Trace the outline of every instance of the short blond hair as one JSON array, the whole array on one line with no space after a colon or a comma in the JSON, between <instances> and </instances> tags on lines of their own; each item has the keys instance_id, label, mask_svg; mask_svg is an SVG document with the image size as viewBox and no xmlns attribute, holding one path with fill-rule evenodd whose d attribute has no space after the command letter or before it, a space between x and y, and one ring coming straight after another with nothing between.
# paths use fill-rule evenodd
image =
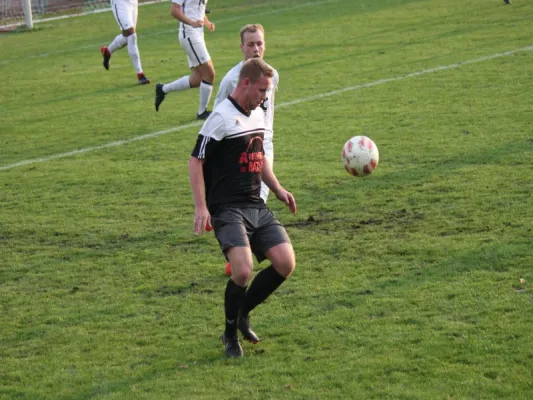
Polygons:
<instances>
[{"instance_id":1,"label":"short blond hair","mask_svg":"<svg viewBox=\"0 0 533 400\"><path fill-rule=\"evenodd\" d=\"M244 37L245 33L254 33L258 31L262 32L264 37L265 31L262 25L260 24L247 24L243 28L242 27L240 32L241 44L244 44Z\"/></svg>"},{"instance_id":2,"label":"short blond hair","mask_svg":"<svg viewBox=\"0 0 533 400\"><path fill-rule=\"evenodd\" d=\"M239 76L238 83L242 82L246 78L254 83L258 81L263 75L269 78L273 77L274 73L273 69L266 63L262 60L258 58L251 58L243 63Z\"/></svg>"}]
</instances>

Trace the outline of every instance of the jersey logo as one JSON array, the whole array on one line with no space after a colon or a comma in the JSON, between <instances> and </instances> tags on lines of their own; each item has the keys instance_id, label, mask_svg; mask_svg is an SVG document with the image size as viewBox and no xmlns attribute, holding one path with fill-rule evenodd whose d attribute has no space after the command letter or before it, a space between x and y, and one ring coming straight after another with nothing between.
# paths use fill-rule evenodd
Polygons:
<instances>
[{"instance_id":1,"label":"jersey logo","mask_svg":"<svg viewBox=\"0 0 533 400\"><path fill-rule=\"evenodd\" d=\"M263 144L263 140L259 137L254 137L248 145L247 151L241 153L239 160L240 168L240 173L261 173L263 166L264 153Z\"/></svg>"}]
</instances>

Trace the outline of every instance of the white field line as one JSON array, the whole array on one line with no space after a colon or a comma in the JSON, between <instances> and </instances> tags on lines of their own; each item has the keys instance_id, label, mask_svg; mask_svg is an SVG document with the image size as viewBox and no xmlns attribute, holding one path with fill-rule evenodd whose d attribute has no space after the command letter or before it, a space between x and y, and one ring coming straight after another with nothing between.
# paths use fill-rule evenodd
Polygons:
<instances>
[{"instance_id":1,"label":"white field line","mask_svg":"<svg viewBox=\"0 0 533 400\"><path fill-rule=\"evenodd\" d=\"M533 46L529 46L465 61L423 70L414 72L407 74L348 87L315 95L293 100L276 105L276 109L287 107L344 93L361 89L399 81L435 72L450 70L466 65L483 62L489 60L512 55L518 52L533 50ZM116 141L72 151L18 162L10 165L0 166L0 171L13 169L19 167L35 163L40 163L108 148L116 147L133 142L152 138L184 130L189 128L198 127L204 122L197 121L191 123L126 139Z\"/></svg>"},{"instance_id":2,"label":"white field line","mask_svg":"<svg viewBox=\"0 0 533 400\"><path fill-rule=\"evenodd\" d=\"M339 0L326 0L324 1L310 2L289 7L281 8L269 11L262 12L243 15L217 20L213 18L213 23L218 24L243 19L285 12L299 9L309 7L338 2ZM51 55L63 54L82 49L91 48L98 48L102 43L81 46L74 48L59 50L47 53L42 53L14 59L5 59L0 61L0 65L6 64L26 59L32 59L51 56ZM177 35L177 24L175 29L159 31L151 34L145 34L139 33L138 37L143 38L161 35L161 34L176 33ZM56 17L50 19L46 19L46 21L68 18L76 16L85 15L87 14L75 14L75 15ZM110 9L103 9L91 12L91 14L112 10ZM151 2L149 3L142 3L145 4L152 4L157 2ZM43 23L44 20L38 21Z\"/></svg>"}]
</instances>

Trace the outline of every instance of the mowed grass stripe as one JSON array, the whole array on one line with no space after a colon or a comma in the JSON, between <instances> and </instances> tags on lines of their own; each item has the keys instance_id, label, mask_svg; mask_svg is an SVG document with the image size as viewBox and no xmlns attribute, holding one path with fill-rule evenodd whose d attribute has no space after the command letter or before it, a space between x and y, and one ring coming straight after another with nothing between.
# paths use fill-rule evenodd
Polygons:
<instances>
[{"instance_id":1,"label":"mowed grass stripe","mask_svg":"<svg viewBox=\"0 0 533 400\"><path fill-rule=\"evenodd\" d=\"M405 79L418 77L426 74L454 69L463 66L512 55L519 52L533 50L533 45L525 47L461 62L413 72L408 74L382 79L367 83L350 86L340 89L281 103L275 107L281 108L321 99L360 89L368 88L388 83L396 82ZM0 166L0 170L7 170L35 163L40 163L73 156L103 149L121 146L128 143L152 138L183 130L200 126L203 122L197 121L189 124L181 125L176 127L145 134L127 139L110 142L104 144L52 155L44 157L26 160L4 166Z\"/></svg>"}]
</instances>

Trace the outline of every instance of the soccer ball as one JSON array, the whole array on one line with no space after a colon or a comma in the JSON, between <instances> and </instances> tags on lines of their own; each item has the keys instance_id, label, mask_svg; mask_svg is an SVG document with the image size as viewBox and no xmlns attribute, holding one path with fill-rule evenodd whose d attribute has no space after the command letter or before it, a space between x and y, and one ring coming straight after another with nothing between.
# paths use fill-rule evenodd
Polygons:
<instances>
[{"instance_id":1,"label":"soccer ball","mask_svg":"<svg viewBox=\"0 0 533 400\"><path fill-rule=\"evenodd\" d=\"M365 136L355 136L348 140L344 145L342 149L342 158L346 171L353 176L360 177L371 174L377 167L379 159L379 154L378 149L374 142L369 138Z\"/></svg>"}]
</instances>

